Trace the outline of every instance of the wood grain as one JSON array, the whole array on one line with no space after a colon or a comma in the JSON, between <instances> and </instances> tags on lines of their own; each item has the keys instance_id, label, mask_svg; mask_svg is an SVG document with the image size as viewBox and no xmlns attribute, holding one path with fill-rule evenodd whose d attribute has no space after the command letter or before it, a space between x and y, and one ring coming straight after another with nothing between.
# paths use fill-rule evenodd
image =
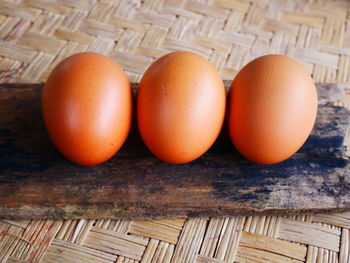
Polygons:
<instances>
[{"instance_id":1,"label":"wood grain","mask_svg":"<svg viewBox=\"0 0 350 263\"><path fill-rule=\"evenodd\" d=\"M0 84L0 217L8 219L15 218L129 218L188 217L228 215L279 214L350 210L350 164L345 143L345 135L349 128L350 118L350 111L338 103L349 87L338 85L318 85L319 111L314 131L300 151L288 160L276 165L257 165L246 160L236 152L224 130L211 150L196 161L181 165L171 165L163 162L152 156L142 142L135 127L121 151L109 161L99 166L89 167L78 166L65 159L52 145L43 125L40 108L40 95L43 84Z\"/></svg>"}]
</instances>

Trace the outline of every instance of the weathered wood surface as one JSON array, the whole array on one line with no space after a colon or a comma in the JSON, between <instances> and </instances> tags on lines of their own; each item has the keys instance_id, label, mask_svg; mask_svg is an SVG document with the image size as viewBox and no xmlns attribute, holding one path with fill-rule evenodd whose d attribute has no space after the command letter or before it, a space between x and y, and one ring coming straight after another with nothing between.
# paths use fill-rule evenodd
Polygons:
<instances>
[{"instance_id":1,"label":"weathered wood surface","mask_svg":"<svg viewBox=\"0 0 350 263\"><path fill-rule=\"evenodd\" d=\"M350 210L350 164L344 138L349 130L350 110L336 104L350 89L345 86L318 86L319 98L319 110L317 123L311 136L299 152L287 161L274 165L257 165L246 160L236 152L224 131L209 152L196 161L182 165L172 165L162 162L151 155L145 146L134 128L122 150L108 162L94 167L84 167L73 164L60 155L50 141L43 125L40 108L40 96L42 85L0 84L0 218L7 218L132 218L180 217L230 215L244 215L273 213L286 214L291 212L295 213Z\"/></svg>"}]
</instances>

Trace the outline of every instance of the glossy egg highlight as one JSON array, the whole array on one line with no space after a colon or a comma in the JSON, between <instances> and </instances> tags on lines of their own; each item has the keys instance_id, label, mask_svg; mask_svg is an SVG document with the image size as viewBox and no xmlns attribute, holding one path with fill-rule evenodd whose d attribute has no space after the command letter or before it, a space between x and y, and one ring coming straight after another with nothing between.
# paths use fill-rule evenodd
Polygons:
<instances>
[{"instance_id":1,"label":"glossy egg highlight","mask_svg":"<svg viewBox=\"0 0 350 263\"><path fill-rule=\"evenodd\" d=\"M286 56L280 55L266 55L252 61L242 68L233 81L229 94L228 121L229 132L233 143L239 152L248 159L256 163L265 164L272 164L280 162L288 158L300 149L310 134L314 125L317 113L317 107L318 103L316 87L309 73L299 62Z\"/></svg>"},{"instance_id":2,"label":"glossy egg highlight","mask_svg":"<svg viewBox=\"0 0 350 263\"><path fill-rule=\"evenodd\" d=\"M223 82L215 68L204 58L199 55L189 52L173 52L158 59L147 69L140 82L137 95L137 118L138 128L142 138L149 150L160 159L169 163L178 164L190 162L204 154L215 141L222 127L225 112L226 98Z\"/></svg>"},{"instance_id":3,"label":"glossy egg highlight","mask_svg":"<svg viewBox=\"0 0 350 263\"><path fill-rule=\"evenodd\" d=\"M45 125L54 144L65 157L78 164L85 165L96 165L109 159L120 149L127 137L131 126L132 114L132 92L127 76L119 65L111 59L103 55L90 52L85 52L73 55L65 59L56 66L48 78L42 93L42 108Z\"/></svg>"}]
</instances>

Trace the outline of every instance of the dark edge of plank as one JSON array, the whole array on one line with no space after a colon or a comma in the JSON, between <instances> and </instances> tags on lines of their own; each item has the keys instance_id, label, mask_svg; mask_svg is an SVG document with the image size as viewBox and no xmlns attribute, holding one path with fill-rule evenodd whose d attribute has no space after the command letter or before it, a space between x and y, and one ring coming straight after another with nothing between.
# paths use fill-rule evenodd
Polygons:
<instances>
[{"instance_id":1,"label":"dark edge of plank","mask_svg":"<svg viewBox=\"0 0 350 263\"><path fill-rule=\"evenodd\" d=\"M40 109L40 95L42 84L0 84L0 218L15 219L54 218L58 219L87 218L143 218L217 216L240 215L273 215L324 212L339 212L350 210L350 166L344 143L344 137L350 122L350 110L336 105L349 87L342 85L319 85L319 112L316 126L308 141L297 154L283 163L271 166L264 166L253 164L241 157L235 150L224 131L209 152L199 159L189 164L173 166L159 161L150 154L141 141L135 127L121 151L109 161L96 167L83 167L75 165L64 159L52 145L43 126Z\"/></svg>"}]
</instances>

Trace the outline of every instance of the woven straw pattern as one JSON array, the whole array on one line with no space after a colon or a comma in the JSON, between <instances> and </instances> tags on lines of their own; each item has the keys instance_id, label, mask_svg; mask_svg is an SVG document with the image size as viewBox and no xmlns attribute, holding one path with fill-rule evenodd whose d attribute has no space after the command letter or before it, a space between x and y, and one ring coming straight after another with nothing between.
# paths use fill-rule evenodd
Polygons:
<instances>
[{"instance_id":1,"label":"woven straw pattern","mask_svg":"<svg viewBox=\"0 0 350 263\"><path fill-rule=\"evenodd\" d=\"M132 221L122 220L64 220L0 221L0 262L70 262L74 263L93 262L109 263L116 262L120 263L151 262L194 262L198 263L257 262L275 263L280 262L297 263L301 262L330 263L350 263L350 212L341 214L325 215L321 214L286 217L270 216L180 219L136 220Z\"/></svg>"},{"instance_id":2,"label":"woven straw pattern","mask_svg":"<svg viewBox=\"0 0 350 263\"><path fill-rule=\"evenodd\" d=\"M76 0L72 1L62 0L12 0L8 2L0 0L0 80L4 82L43 82L55 65L66 56L81 51L96 51L110 56L123 66L131 81L137 82L142 74L155 58L174 50L188 50L196 52L209 59L219 70L223 78L231 80L236 73L245 63L258 56L269 53L281 53L294 57L303 62L313 75L316 82L350 82L350 29L348 20L350 5L350 1L304 1L258 0L254 1L232 0L202 0L196 1L174 0L133 0L129 1L107 0Z\"/></svg>"},{"instance_id":3,"label":"woven straw pattern","mask_svg":"<svg viewBox=\"0 0 350 263\"><path fill-rule=\"evenodd\" d=\"M269 53L282 53L296 58L304 64L313 75L316 82L350 82L350 1L273 1L211 0L207 1L161 0L128 1L108 0L99 1L91 0L18 0L6 1L0 0L0 82L44 82L52 69L63 58L80 51L95 51L111 56L125 69L131 81L138 81L141 75L154 59L173 50L188 50L199 53L210 60L217 68L224 79L232 79L238 70L252 58ZM56 220L0 221L0 262L75 262L127 263L138 262L189 262L206 263L249 262L331 262L350 263L350 213L328 215L308 215L288 217L274 216L144 220Z\"/></svg>"}]
</instances>

